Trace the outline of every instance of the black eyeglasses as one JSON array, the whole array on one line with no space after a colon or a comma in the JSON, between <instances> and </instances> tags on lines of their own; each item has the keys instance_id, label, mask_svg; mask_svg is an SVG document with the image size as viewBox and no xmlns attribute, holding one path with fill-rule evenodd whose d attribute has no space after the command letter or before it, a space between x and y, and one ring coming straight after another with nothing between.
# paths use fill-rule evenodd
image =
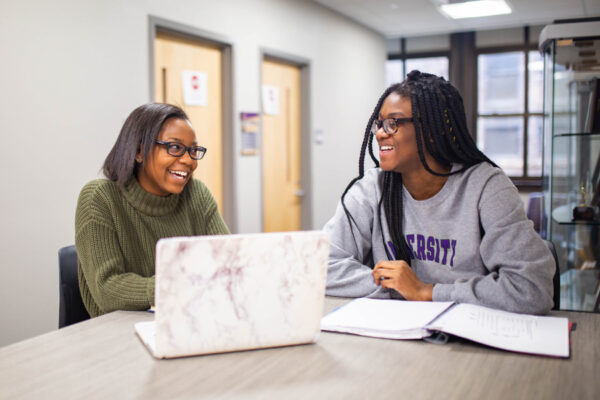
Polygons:
<instances>
[{"instance_id":1,"label":"black eyeglasses","mask_svg":"<svg viewBox=\"0 0 600 400\"><path fill-rule=\"evenodd\" d=\"M382 120L374 120L371 128L371 132L374 136L383 125L384 132L389 135L395 134L400 126L406 123L413 122L415 118L411 117L405 118L390 118Z\"/></svg>"},{"instance_id":2,"label":"black eyeglasses","mask_svg":"<svg viewBox=\"0 0 600 400\"><path fill-rule=\"evenodd\" d=\"M155 140L155 143L165 146L168 154L172 156L179 157L183 156L185 153L187 151L193 160L199 160L203 158L207 150L205 147L199 146L194 146L188 147L181 143L177 142L170 141L166 142L165 141Z\"/></svg>"}]
</instances>

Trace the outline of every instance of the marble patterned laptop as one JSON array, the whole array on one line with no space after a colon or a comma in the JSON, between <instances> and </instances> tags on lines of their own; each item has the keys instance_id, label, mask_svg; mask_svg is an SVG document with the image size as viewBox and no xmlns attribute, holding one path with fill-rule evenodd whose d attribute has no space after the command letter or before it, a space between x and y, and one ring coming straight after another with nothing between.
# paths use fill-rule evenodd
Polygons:
<instances>
[{"instance_id":1,"label":"marble patterned laptop","mask_svg":"<svg viewBox=\"0 0 600 400\"><path fill-rule=\"evenodd\" d=\"M156 358L167 358L281 346L315 342L319 333L323 307L329 245L328 235L320 231L295 232L166 238L159 240L156 247L156 260L155 321L136 323L135 328L137 334Z\"/></svg>"}]
</instances>

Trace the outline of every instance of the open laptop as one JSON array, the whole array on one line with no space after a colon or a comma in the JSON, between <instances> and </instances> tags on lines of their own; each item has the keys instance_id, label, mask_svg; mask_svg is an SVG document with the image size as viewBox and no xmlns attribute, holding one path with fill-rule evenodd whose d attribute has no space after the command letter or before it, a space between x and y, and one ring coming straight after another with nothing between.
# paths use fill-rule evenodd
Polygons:
<instances>
[{"instance_id":1,"label":"open laptop","mask_svg":"<svg viewBox=\"0 0 600 400\"><path fill-rule=\"evenodd\" d=\"M159 240L156 247L155 321L136 323L135 328L137 334L156 358L168 358L316 342L322 317L329 245L328 235L320 231L166 238Z\"/></svg>"}]
</instances>

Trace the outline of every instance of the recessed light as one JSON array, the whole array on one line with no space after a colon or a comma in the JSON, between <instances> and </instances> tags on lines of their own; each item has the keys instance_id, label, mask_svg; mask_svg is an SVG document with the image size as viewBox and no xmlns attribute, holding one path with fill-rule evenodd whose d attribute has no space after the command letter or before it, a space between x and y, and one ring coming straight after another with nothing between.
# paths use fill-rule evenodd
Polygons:
<instances>
[{"instance_id":1,"label":"recessed light","mask_svg":"<svg viewBox=\"0 0 600 400\"><path fill-rule=\"evenodd\" d=\"M512 13L510 6L503 0L472 0L459 2L450 0L437 1L437 4L441 12L453 19L473 18L478 17L483 17L508 14Z\"/></svg>"}]
</instances>

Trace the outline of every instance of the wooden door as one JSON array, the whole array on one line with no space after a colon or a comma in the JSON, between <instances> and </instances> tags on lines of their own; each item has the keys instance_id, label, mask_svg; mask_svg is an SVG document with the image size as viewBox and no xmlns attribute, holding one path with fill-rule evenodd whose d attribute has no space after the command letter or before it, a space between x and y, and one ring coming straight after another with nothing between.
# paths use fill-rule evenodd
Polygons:
<instances>
[{"instance_id":1,"label":"wooden door","mask_svg":"<svg viewBox=\"0 0 600 400\"><path fill-rule=\"evenodd\" d=\"M154 50L155 101L173 104L181 107L188 115L196 133L198 144L207 148L207 152L204 158L198 162L194 177L203 181L216 199L220 211L223 212L223 165L222 142L223 138L222 93L222 51L217 47L193 40L163 33L157 31ZM198 71L206 73L207 90L206 105L184 105L182 71Z\"/></svg>"},{"instance_id":2,"label":"wooden door","mask_svg":"<svg viewBox=\"0 0 600 400\"><path fill-rule=\"evenodd\" d=\"M277 114L266 114L267 109L263 106L263 134L262 139L263 177L263 228L265 232L301 230L301 198L302 194L300 168L301 164L301 131L300 114L301 94L300 89L301 75L299 67L264 59L262 67L262 79L263 87L267 86L276 89L278 100Z\"/></svg>"}]
</instances>

